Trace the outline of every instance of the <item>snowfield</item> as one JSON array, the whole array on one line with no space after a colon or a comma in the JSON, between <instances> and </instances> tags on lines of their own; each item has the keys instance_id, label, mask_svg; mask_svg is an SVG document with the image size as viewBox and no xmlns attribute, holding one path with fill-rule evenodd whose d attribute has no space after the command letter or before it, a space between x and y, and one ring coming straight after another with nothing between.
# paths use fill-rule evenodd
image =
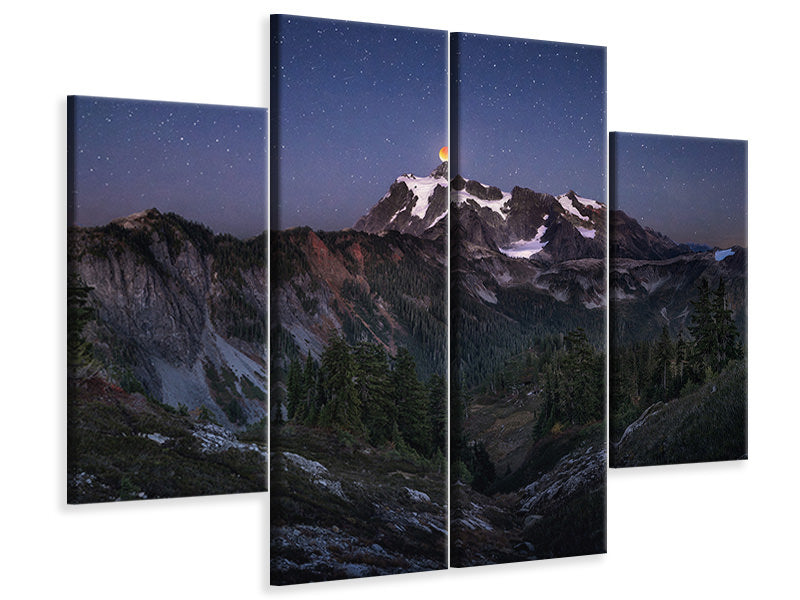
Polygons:
<instances>
[{"instance_id":1,"label":"snowfield","mask_svg":"<svg viewBox=\"0 0 800 600\"><path fill-rule=\"evenodd\" d=\"M409 190L414 194L417 199L410 214L422 220L425 216L429 207L429 200L437 186L441 185L447 187L446 179L439 177L417 177L411 174L407 174L397 178L395 182L400 182L405 183Z\"/></svg>"},{"instance_id":2,"label":"snowfield","mask_svg":"<svg viewBox=\"0 0 800 600\"><path fill-rule=\"evenodd\" d=\"M541 241L547 230L546 225L541 225L537 230L536 236L532 239L528 240L519 240L506 247L500 248L500 251L507 256L515 258L529 258L540 251L549 243Z\"/></svg>"},{"instance_id":3,"label":"snowfield","mask_svg":"<svg viewBox=\"0 0 800 600\"><path fill-rule=\"evenodd\" d=\"M715 252L715 260L718 262L723 260L729 256L735 255L735 251L731 248L723 250L719 250Z\"/></svg>"}]
</instances>

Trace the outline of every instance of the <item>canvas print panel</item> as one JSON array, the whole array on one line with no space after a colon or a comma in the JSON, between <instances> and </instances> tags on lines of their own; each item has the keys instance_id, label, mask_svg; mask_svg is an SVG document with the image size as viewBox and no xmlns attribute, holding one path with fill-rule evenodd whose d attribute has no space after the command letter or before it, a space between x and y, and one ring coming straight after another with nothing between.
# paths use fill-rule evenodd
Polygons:
<instances>
[{"instance_id":1,"label":"canvas print panel","mask_svg":"<svg viewBox=\"0 0 800 600\"><path fill-rule=\"evenodd\" d=\"M607 212L605 202L605 48L466 34L451 34L453 156L451 189L452 285L451 482L451 564L461 567L605 552L606 483L605 406L605 252Z\"/></svg>"},{"instance_id":2,"label":"canvas print panel","mask_svg":"<svg viewBox=\"0 0 800 600\"><path fill-rule=\"evenodd\" d=\"M447 139L447 40L445 32L319 19L273 15L271 25L272 157L271 286L271 584L278 585L446 568L446 381L447 323L446 311Z\"/></svg>"},{"instance_id":3,"label":"canvas print panel","mask_svg":"<svg viewBox=\"0 0 800 600\"><path fill-rule=\"evenodd\" d=\"M739 459L747 457L746 415L747 411L747 144L743 141L625 133L611 133L612 161L610 264L610 401L611 467L621 467Z\"/></svg>"},{"instance_id":4,"label":"canvas print panel","mask_svg":"<svg viewBox=\"0 0 800 600\"><path fill-rule=\"evenodd\" d=\"M76 96L68 99L69 212L68 245L68 503L79 503L261 491L266 490L266 110L259 109Z\"/></svg>"}]
</instances>

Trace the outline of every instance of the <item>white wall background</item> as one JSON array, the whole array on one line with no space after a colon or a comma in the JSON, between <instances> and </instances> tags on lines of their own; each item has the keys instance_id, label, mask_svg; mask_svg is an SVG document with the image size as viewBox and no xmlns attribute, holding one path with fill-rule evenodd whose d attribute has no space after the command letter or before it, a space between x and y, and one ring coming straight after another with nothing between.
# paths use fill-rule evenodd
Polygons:
<instances>
[{"instance_id":1,"label":"white wall background","mask_svg":"<svg viewBox=\"0 0 800 600\"><path fill-rule=\"evenodd\" d=\"M0 551L0 595L7 598L256 598L268 595L298 598L492 597L499 595L577 598L775 597L796 592L798 524L796 435L798 431L797 267L798 79L797 16L780 1L738 2L504 1L454 3L407 0L362 7L356 2L182 1L92 2L6 2L0 20L2 99L0 138L3 213L1 218L2 392ZM742 463L611 472L609 476L608 554L604 556L267 590L267 496L262 494L86 507L65 507L64 297L66 94L76 94L261 106L267 105L268 13L281 12L604 45L608 47L608 122L611 130L744 138L750 140L750 460Z\"/></svg>"}]
</instances>

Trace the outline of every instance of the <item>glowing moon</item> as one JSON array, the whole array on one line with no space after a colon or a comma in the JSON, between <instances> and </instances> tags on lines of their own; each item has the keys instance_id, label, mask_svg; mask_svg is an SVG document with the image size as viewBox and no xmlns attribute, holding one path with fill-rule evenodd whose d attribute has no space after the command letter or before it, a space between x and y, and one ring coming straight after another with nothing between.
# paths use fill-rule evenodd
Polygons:
<instances>
[{"instance_id":1,"label":"glowing moon","mask_svg":"<svg viewBox=\"0 0 800 600\"><path fill-rule=\"evenodd\" d=\"M441 161L447 161L449 155L448 146L444 146L440 149L439 153L439 157Z\"/></svg>"}]
</instances>

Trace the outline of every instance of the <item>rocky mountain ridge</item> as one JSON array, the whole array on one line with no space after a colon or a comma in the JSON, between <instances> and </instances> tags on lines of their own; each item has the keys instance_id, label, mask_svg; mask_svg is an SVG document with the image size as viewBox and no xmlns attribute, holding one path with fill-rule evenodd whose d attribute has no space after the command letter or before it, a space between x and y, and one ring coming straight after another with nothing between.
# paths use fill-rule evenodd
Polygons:
<instances>
[{"instance_id":1,"label":"rocky mountain ridge","mask_svg":"<svg viewBox=\"0 0 800 600\"><path fill-rule=\"evenodd\" d=\"M448 172L448 163L444 161L426 177L417 177L412 174L406 174L399 177L391 185L388 192L363 216L354 225L355 230L370 233L378 233L392 231L433 239L443 235L446 231Z\"/></svg>"},{"instance_id":2,"label":"rocky mountain ridge","mask_svg":"<svg viewBox=\"0 0 800 600\"><path fill-rule=\"evenodd\" d=\"M445 314L446 249L442 239L431 240L393 231L375 234L351 230L332 232L315 232L305 227L272 232L272 260L274 276L272 284L273 344L302 358L309 353L317 359L332 334L338 331L351 343L366 341L380 344L392 355L400 344L410 349L422 374L428 376L431 369L444 372Z\"/></svg>"},{"instance_id":3,"label":"rocky mountain ridge","mask_svg":"<svg viewBox=\"0 0 800 600\"><path fill-rule=\"evenodd\" d=\"M265 235L243 241L228 235L215 235L208 228L171 213L163 214L154 208L115 220L103 227L74 227L69 229L69 271L90 289L87 300L97 316L86 328L104 379L132 391L144 393L158 402L197 414L206 410L214 420L230 430L240 430L266 416L266 292Z\"/></svg>"},{"instance_id":4,"label":"rocky mountain ridge","mask_svg":"<svg viewBox=\"0 0 800 600\"><path fill-rule=\"evenodd\" d=\"M722 279L726 282L727 305L732 311L738 328L744 334L746 330L746 287L747 249L739 246L723 249L701 244L679 244L651 228L644 227L621 211L611 211L610 220L611 232L609 278L609 295L615 305L610 324L611 340L618 343L655 338L665 325L674 336L688 326L692 309L691 301L697 296L697 285L700 279L706 279L715 288Z\"/></svg>"}]
</instances>

